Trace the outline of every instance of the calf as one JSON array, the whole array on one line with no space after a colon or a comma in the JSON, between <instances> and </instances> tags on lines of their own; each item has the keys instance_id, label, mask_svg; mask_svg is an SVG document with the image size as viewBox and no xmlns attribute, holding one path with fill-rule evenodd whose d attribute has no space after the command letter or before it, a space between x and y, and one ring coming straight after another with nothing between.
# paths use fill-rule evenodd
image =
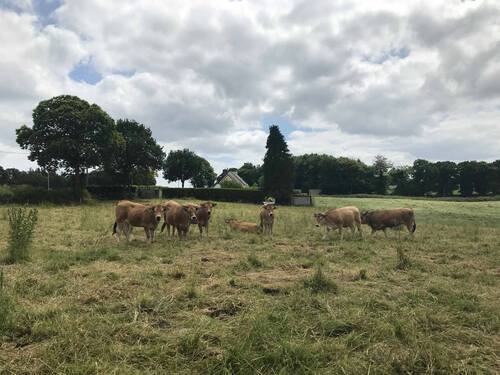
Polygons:
<instances>
[{"instance_id":1,"label":"calf","mask_svg":"<svg viewBox=\"0 0 500 375\"><path fill-rule=\"evenodd\" d=\"M199 228L200 236L201 237L203 232L203 228L205 228L206 234L208 237L208 227L211 216L212 210L212 208L216 206L216 203L213 203L209 201L207 202L201 203L198 207L197 205L196 214L197 223Z\"/></svg>"},{"instance_id":2,"label":"calf","mask_svg":"<svg viewBox=\"0 0 500 375\"><path fill-rule=\"evenodd\" d=\"M372 230L372 236L377 230L382 230L387 238L386 229L398 227L405 225L408 231L412 236L416 229L415 217L413 210L409 208L396 208L398 209L365 211L361 216L362 223L370 226Z\"/></svg>"},{"instance_id":3,"label":"calf","mask_svg":"<svg viewBox=\"0 0 500 375\"><path fill-rule=\"evenodd\" d=\"M172 236L175 235L175 231L176 229L180 238L185 238L189 230L189 227L191 223L195 224L197 222L196 217L196 206L191 204L186 204L182 205L177 202L173 201L169 201L163 204L163 206L166 210L164 214L164 223L162 226L161 231L162 233L166 225L168 234L170 237L170 228L172 225Z\"/></svg>"},{"instance_id":4,"label":"calf","mask_svg":"<svg viewBox=\"0 0 500 375\"><path fill-rule=\"evenodd\" d=\"M260 227L264 235L267 234L272 235L273 233L274 217L274 210L278 208L272 204L266 203L261 207L260 214Z\"/></svg>"},{"instance_id":5,"label":"calf","mask_svg":"<svg viewBox=\"0 0 500 375\"><path fill-rule=\"evenodd\" d=\"M250 233L259 233L261 232L261 228L258 224L249 222L243 222L236 219L230 218L231 219L226 219L225 222L229 225L231 229L236 230L243 232Z\"/></svg>"},{"instance_id":6,"label":"calf","mask_svg":"<svg viewBox=\"0 0 500 375\"><path fill-rule=\"evenodd\" d=\"M328 231L338 229L340 234L341 239L343 239L342 229L347 227L351 229L352 234L354 235L356 226L360 235L362 238L361 221L360 214L358 208L353 206L349 206L341 208L331 209L323 213L315 213L314 216L316 220L316 226L324 225L326 228L326 232L322 239L326 239Z\"/></svg>"},{"instance_id":7,"label":"calf","mask_svg":"<svg viewBox=\"0 0 500 375\"><path fill-rule=\"evenodd\" d=\"M164 209L161 205L147 206L129 201L119 201L115 209L116 219L113 228L113 234L117 233L120 242L120 234L124 232L128 243L130 239L130 234L132 231L132 227L143 227L145 231L148 242L154 242L155 231L161 219Z\"/></svg>"}]
</instances>

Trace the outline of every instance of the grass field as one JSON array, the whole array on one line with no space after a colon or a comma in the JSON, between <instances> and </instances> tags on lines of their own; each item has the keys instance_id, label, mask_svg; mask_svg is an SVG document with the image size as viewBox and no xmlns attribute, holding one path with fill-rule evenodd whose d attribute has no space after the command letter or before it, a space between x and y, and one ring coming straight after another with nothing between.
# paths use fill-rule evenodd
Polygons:
<instances>
[{"instance_id":1,"label":"grass field","mask_svg":"<svg viewBox=\"0 0 500 375\"><path fill-rule=\"evenodd\" d=\"M273 239L228 231L224 223L226 216L257 221L259 207L254 205L221 203L215 208L209 238L200 240L194 226L187 241L172 240L161 234L152 246L145 243L143 230L136 227L134 240L129 244L118 244L111 234L114 212L112 203L70 207L41 206L30 262L1 266L4 272L4 293L10 301L11 320L0 342L0 374L152 374L193 373L292 374L311 373L340 374L494 374L500 372L500 202L445 202L417 200L318 198L316 208L278 207ZM323 232L314 227L312 213L327 207L356 204L359 208L414 207L418 228L412 240L404 233L389 232L387 240L381 232L372 237L364 225L365 239L353 238L347 232L342 242L336 233L328 240L321 240ZM0 249L5 249L8 230L6 207L0 207Z\"/></svg>"}]
</instances>

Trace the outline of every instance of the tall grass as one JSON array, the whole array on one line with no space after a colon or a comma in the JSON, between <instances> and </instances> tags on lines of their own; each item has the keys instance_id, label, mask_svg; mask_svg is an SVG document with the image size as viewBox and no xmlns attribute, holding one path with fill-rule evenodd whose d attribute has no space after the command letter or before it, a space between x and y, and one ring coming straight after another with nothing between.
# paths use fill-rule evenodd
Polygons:
<instances>
[{"instance_id":1,"label":"tall grass","mask_svg":"<svg viewBox=\"0 0 500 375\"><path fill-rule=\"evenodd\" d=\"M12 302L10 296L5 292L4 287L4 277L3 270L0 270L0 337L9 329L11 323L12 307Z\"/></svg>"},{"instance_id":2,"label":"tall grass","mask_svg":"<svg viewBox=\"0 0 500 375\"><path fill-rule=\"evenodd\" d=\"M17 263L29 259L29 252L33 237L33 232L34 232L38 217L38 212L36 208L32 209L29 209L25 207L13 207L8 209L8 216L10 229L7 250L7 257L6 259L7 263Z\"/></svg>"}]
</instances>

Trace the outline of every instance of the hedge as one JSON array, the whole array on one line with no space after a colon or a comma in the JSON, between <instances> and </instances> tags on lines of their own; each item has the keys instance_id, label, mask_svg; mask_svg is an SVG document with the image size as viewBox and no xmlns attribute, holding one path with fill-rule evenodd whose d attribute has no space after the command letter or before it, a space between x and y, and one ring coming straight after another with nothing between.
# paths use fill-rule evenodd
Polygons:
<instances>
[{"instance_id":1,"label":"hedge","mask_svg":"<svg viewBox=\"0 0 500 375\"><path fill-rule=\"evenodd\" d=\"M261 190L251 189L235 189L213 188L162 188L162 198L180 198L191 197L200 200L208 200L232 202L251 203L261 204L265 199L265 195Z\"/></svg>"},{"instance_id":2,"label":"hedge","mask_svg":"<svg viewBox=\"0 0 500 375\"><path fill-rule=\"evenodd\" d=\"M161 190L163 199L180 198L192 198L200 200L208 200L232 202L253 203L259 204L264 201L265 197L263 191L252 189L236 189L194 188L172 188L152 186L134 186L88 186L87 189L93 199L100 200L145 199L153 199L158 198L158 191ZM72 189L67 189L45 190L47 189L28 186L0 186L0 203L23 203L34 204L46 202L50 202L58 204L76 202Z\"/></svg>"},{"instance_id":3,"label":"hedge","mask_svg":"<svg viewBox=\"0 0 500 375\"><path fill-rule=\"evenodd\" d=\"M49 202L59 204L73 202L75 201L74 192L70 189L66 189L48 190L44 188L24 185L19 185L17 186L0 186L0 203L31 204L35 204Z\"/></svg>"},{"instance_id":4,"label":"hedge","mask_svg":"<svg viewBox=\"0 0 500 375\"><path fill-rule=\"evenodd\" d=\"M123 199L134 199L138 198L147 199L159 198L157 193L160 189L162 193L162 198L166 199L179 198L192 198L200 200L208 200L232 202L253 203L261 203L265 198L263 191L252 189L231 189L199 188L173 188L153 186L88 186L87 188L94 199L116 200Z\"/></svg>"}]
</instances>

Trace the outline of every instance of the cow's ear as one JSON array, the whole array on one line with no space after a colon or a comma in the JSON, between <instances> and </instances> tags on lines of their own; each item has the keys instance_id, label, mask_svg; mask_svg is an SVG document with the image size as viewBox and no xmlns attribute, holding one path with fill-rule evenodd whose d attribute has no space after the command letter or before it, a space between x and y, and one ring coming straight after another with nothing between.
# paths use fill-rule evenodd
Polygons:
<instances>
[{"instance_id":1,"label":"cow's ear","mask_svg":"<svg viewBox=\"0 0 500 375\"><path fill-rule=\"evenodd\" d=\"M212 203L212 207L218 206L217 205L217 203Z\"/></svg>"}]
</instances>

